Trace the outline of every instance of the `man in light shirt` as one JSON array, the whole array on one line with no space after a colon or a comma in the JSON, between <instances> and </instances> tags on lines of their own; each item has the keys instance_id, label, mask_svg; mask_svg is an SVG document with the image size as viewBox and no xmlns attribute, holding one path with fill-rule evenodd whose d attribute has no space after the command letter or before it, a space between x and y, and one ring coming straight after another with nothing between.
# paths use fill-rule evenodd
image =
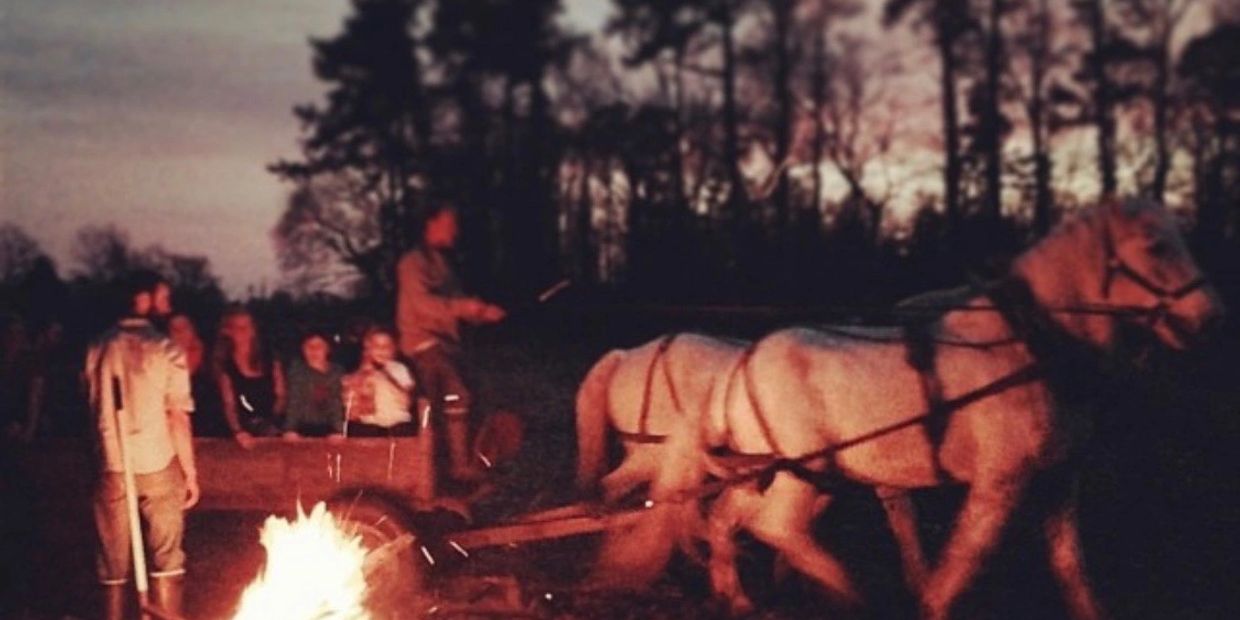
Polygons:
<instances>
[{"instance_id":1,"label":"man in light shirt","mask_svg":"<svg viewBox=\"0 0 1240 620\"><path fill-rule=\"evenodd\" d=\"M123 317L88 348L85 371L95 423L100 472L93 501L93 511L100 544L96 564L104 595L104 618L124 617L126 585L133 568L124 476L125 460L132 469L148 554L153 602L167 612L179 616L186 555L183 550L184 511L196 504L199 494L189 414L194 409L185 354L149 321L156 297L167 292L167 282L152 272L139 272L131 275L125 285L127 308ZM123 438L118 427L118 417L125 432Z\"/></svg>"}]
</instances>

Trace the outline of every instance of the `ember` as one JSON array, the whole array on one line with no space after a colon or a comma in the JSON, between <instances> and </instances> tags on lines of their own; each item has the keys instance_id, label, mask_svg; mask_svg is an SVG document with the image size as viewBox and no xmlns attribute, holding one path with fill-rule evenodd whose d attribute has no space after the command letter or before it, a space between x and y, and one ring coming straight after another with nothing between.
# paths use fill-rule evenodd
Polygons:
<instances>
[{"instance_id":1,"label":"ember","mask_svg":"<svg viewBox=\"0 0 1240 620\"><path fill-rule=\"evenodd\" d=\"M266 565L242 595L235 620L264 620L277 617L293 620L307 619L358 620L372 617L363 605L366 592L366 582L363 567L367 553L360 536L344 530L323 502L316 504L308 516L299 505L297 520L291 521L275 516L268 517L262 529L260 540L267 553Z\"/></svg>"}]
</instances>

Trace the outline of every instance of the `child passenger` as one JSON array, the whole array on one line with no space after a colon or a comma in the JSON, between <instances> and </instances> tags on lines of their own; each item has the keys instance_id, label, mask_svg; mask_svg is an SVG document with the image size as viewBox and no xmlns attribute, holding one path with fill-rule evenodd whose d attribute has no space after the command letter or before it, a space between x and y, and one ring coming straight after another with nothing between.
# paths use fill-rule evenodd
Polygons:
<instances>
[{"instance_id":1,"label":"child passenger","mask_svg":"<svg viewBox=\"0 0 1240 620\"><path fill-rule=\"evenodd\" d=\"M320 331L307 331L301 341L301 357L292 363L287 374L287 410L284 422L284 439L294 441L304 436L326 437L330 440L342 439L344 412L342 389L343 370L329 360L330 346L328 338Z\"/></svg>"},{"instance_id":2,"label":"child passenger","mask_svg":"<svg viewBox=\"0 0 1240 620\"><path fill-rule=\"evenodd\" d=\"M411 413L415 383L407 367L395 359L396 349L395 340L391 331L382 327L372 327L364 334L361 360L358 370L344 378L344 399L349 422L346 433L350 436L406 436L415 434L414 418Z\"/></svg>"}]
</instances>

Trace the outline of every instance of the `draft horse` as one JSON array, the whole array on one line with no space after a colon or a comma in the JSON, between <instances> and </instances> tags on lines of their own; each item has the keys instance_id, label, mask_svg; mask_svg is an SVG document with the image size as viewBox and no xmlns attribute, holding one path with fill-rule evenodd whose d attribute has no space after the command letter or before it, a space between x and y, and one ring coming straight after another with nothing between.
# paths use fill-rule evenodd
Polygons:
<instances>
[{"instance_id":1,"label":"draft horse","mask_svg":"<svg viewBox=\"0 0 1240 620\"><path fill-rule=\"evenodd\" d=\"M966 499L936 565L930 569L917 593L924 618L945 619L995 547L1013 509L1038 474L1061 469L1073 445L1076 422L1057 402L1046 376L1074 346L1103 353L1114 348L1122 320L1141 325L1170 347L1185 348L1225 311L1217 295L1201 274L1168 212L1153 202L1130 199L1107 201L1061 223L1049 235L1016 258L1002 282L967 299L925 328L930 344L922 364L912 364L908 340L900 328L791 328L772 333L742 353L741 381L735 382L720 411L746 411L754 418L739 426L734 419L704 420L705 441L745 453L765 453L794 466L778 470L767 486L749 481L729 487L711 509L709 529L713 586L738 609L748 605L731 564L735 532L742 527L785 556L790 565L844 601L857 600L846 570L810 534L811 521L831 499L812 478L820 475L880 487L914 489L946 484L967 484ZM1075 481L1071 472L1055 478L1065 487L1044 515L1043 530L1053 572L1074 618L1095 619L1102 613L1085 575L1075 514Z\"/></svg>"},{"instance_id":2,"label":"draft horse","mask_svg":"<svg viewBox=\"0 0 1240 620\"><path fill-rule=\"evenodd\" d=\"M752 343L691 333L670 334L634 348L611 350L589 370L579 389L576 401L578 450L577 487L584 492L599 490L606 504L612 504L644 486L651 506L633 527L606 533L590 582L596 586L639 586L656 578L677 546L696 558L695 544L705 530L696 498L691 496L706 476L709 464L700 434L703 419L721 407L744 351ZM609 429L620 438L625 454L620 464L605 475Z\"/></svg>"}]
</instances>

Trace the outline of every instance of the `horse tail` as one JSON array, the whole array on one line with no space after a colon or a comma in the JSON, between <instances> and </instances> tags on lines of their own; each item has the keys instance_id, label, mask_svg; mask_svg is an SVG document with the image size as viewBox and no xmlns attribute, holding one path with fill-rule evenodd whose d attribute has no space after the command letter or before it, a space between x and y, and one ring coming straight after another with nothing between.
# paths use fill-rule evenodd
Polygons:
<instances>
[{"instance_id":1,"label":"horse tail","mask_svg":"<svg viewBox=\"0 0 1240 620\"><path fill-rule=\"evenodd\" d=\"M577 476L576 483L579 490L592 490L596 485L606 465L607 446L606 441L607 420L609 408L607 397L612 377L624 356L624 351L614 350L605 355L591 368L579 389L576 400L578 451Z\"/></svg>"}]
</instances>

